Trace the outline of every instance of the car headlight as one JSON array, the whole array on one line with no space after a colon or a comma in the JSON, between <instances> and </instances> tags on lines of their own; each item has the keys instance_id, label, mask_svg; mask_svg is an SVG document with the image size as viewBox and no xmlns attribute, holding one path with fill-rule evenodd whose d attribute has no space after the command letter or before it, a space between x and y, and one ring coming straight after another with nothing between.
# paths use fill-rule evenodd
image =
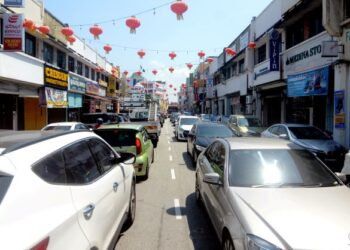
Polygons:
<instances>
[{"instance_id":1,"label":"car headlight","mask_svg":"<svg viewBox=\"0 0 350 250\"><path fill-rule=\"evenodd\" d=\"M247 235L247 249L250 250L281 250L281 249L270 243L254 235L248 234Z\"/></svg>"},{"instance_id":2,"label":"car headlight","mask_svg":"<svg viewBox=\"0 0 350 250\"><path fill-rule=\"evenodd\" d=\"M196 145L195 146L198 151L204 151L206 148L202 146Z\"/></svg>"}]
</instances>

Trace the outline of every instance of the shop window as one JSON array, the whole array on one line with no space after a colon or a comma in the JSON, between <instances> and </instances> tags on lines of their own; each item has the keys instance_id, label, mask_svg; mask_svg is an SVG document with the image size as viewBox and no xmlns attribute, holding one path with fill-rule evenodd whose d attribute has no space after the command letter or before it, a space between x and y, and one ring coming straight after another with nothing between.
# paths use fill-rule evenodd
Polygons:
<instances>
[{"instance_id":1,"label":"shop window","mask_svg":"<svg viewBox=\"0 0 350 250\"><path fill-rule=\"evenodd\" d=\"M233 63L232 68L232 73L231 71L232 76L238 75L237 74L237 63Z\"/></svg>"},{"instance_id":2,"label":"shop window","mask_svg":"<svg viewBox=\"0 0 350 250\"><path fill-rule=\"evenodd\" d=\"M69 56L68 59L68 70L72 72L75 72L75 60L74 58Z\"/></svg>"},{"instance_id":3,"label":"shop window","mask_svg":"<svg viewBox=\"0 0 350 250\"><path fill-rule=\"evenodd\" d=\"M310 15L308 15L306 23L310 25L309 28L309 37L305 37L304 36L305 40L318 34L324 31L325 30L322 23L322 8L319 8Z\"/></svg>"},{"instance_id":4,"label":"shop window","mask_svg":"<svg viewBox=\"0 0 350 250\"><path fill-rule=\"evenodd\" d=\"M90 71L88 66L85 66L85 77L88 78L89 78L90 74Z\"/></svg>"},{"instance_id":5,"label":"shop window","mask_svg":"<svg viewBox=\"0 0 350 250\"><path fill-rule=\"evenodd\" d=\"M230 67L226 69L225 72L225 79L229 79L231 76L231 68Z\"/></svg>"},{"instance_id":6,"label":"shop window","mask_svg":"<svg viewBox=\"0 0 350 250\"><path fill-rule=\"evenodd\" d=\"M100 73L98 71L96 74L96 81L98 82L100 79Z\"/></svg>"},{"instance_id":7,"label":"shop window","mask_svg":"<svg viewBox=\"0 0 350 250\"><path fill-rule=\"evenodd\" d=\"M94 80L95 80L95 70L91 68L91 78L89 79Z\"/></svg>"},{"instance_id":8,"label":"shop window","mask_svg":"<svg viewBox=\"0 0 350 250\"><path fill-rule=\"evenodd\" d=\"M239 63L238 67L239 73L243 73L244 71L244 59L243 59L239 61Z\"/></svg>"},{"instance_id":9,"label":"shop window","mask_svg":"<svg viewBox=\"0 0 350 250\"><path fill-rule=\"evenodd\" d=\"M54 50L52 46L44 42L43 45L43 60L48 63L53 64L54 58Z\"/></svg>"},{"instance_id":10,"label":"shop window","mask_svg":"<svg viewBox=\"0 0 350 250\"><path fill-rule=\"evenodd\" d=\"M57 50L57 66L62 69L66 69L66 54L63 52L59 50Z\"/></svg>"},{"instance_id":11,"label":"shop window","mask_svg":"<svg viewBox=\"0 0 350 250\"><path fill-rule=\"evenodd\" d=\"M83 75L83 66L82 62L78 61L77 62L77 72L79 75Z\"/></svg>"},{"instance_id":12,"label":"shop window","mask_svg":"<svg viewBox=\"0 0 350 250\"><path fill-rule=\"evenodd\" d=\"M257 60L256 62L257 64L262 62L266 60L266 44L265 44L261 46L257 49Z\"/></svg>"},{"instance_id":13,"label":"shop window","mask_svg":"<svg viewBox=\"0 0 350 250\"><path fill-rule=\"evenodd\" d=\"M31 56L35 57L36 55L36 38L33 36L27 33L25 33L25 53Z\"/></svg>"}]
</instances>

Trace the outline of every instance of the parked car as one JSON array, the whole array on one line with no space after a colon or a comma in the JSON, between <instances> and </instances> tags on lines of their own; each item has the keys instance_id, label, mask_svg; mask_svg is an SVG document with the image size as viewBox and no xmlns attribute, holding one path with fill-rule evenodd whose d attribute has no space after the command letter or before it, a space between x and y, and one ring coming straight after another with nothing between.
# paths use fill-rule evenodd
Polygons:
<instances>
[{"instance_id":1,"label":"parked car","mask_svg":"<svg viewBox=\"0 0 350 250\"><path fill-rule=\"evenodd\" d=\"M57 130L61 131L78 130L88 130L91 128L88 126L80 122L61 122L57 123L51 123L47 125L41 129L42 131Z\"/></svg>"},{"instance_id":2,"label":"parked car","mask_svg":"<svg viewBox=\"0 0 350 250\"><path fill-rule=\"evenodd\" d=\"M134 164L135 172L137 176L141 176L147 179L149 175L149 170L154 160L154 150L152 142L144 126L139 124L129 123L120 123L122 124L108 125L104 125L93 131L97 134L110 144L117 152L127 152L132 153L136 155L136 160Z\"/></svg>"},{"instance_id":3,"label":"parked car","mask_svg":"<svg viewBox=\"0 0 350 250\"><path fill-rule=\"evenodd\" d=\"M122 227L131 225L135 217L136 200L135 185L135 173L132 165L135 160L135 155L128 153L118 153L99 136L90 131L22 131L0 132L0 249L107 249L114 246Z\"/></svg>"},{"instance_id":4,"label":"parked car","mask_svg":"<svg viewBox=\"0 0 350 250\"><path fill-rule=\"evenodd\" d=\"M222 138L231 137L235 136L234 132L225 125L224 124L209 122L200 122L195 124L194 124L188 135L187 142L187 152L192 158L193 163L194 167L197 160L198 156L201 152L207 148L207 146L217 138Z\"/></svg>"},{"instance_id":5,"label":"parked car","mask_svg":"<svg viewBox=\"0 0 350 250\"><path fill-rule=\"evenodd\" d=\"M87 125L91 128L95 128L98 123L104 124L105 123L116 123L125 122L125 121L122 115L118 115L117 113L108 113L101 112L103 113L86 113L82 114L81 118L81 122L82 122Z\"/></svg>"},{"instance_id":6,"label":"parked car","mask_svg":"<svg viewBox=\"0 0 350 250\"><path fill-rule=\"evenodd\" d=\"M296 144L305 148L316 154L318 158L322 161L334 172L340 172L343 166L344 162L345 155L348 151L345 147L334 141L330 135L314 126L299 124L275 124L270 127L261 133L261 137L266 137L281 138L289 140Z\"/></svg>"},{"instance_id":7,"label":"parked car","mask_svg":"<svg viewBox=\"0 0 350 250\"><path fill-rule=\"evenodd\" d=\"M200 114L199 117L202 121L210 121L210 114Z\"/></svg>"},{"instance_id":8,"label":"parked car","mask_svg":"<svg viewBox=\"0 0 350 250\"><path fill-rule=\"evenodd\" d=\"M178 122L176 122L175 127L175 132L174 130L175 136L175 138L180 141L181 140L187 140L187 137L189 132L194 124L200 121L200 119L196 116L179 116Z\"/></svg>"},{"instance_id":9,"label":"parked car","mask_svg":"<svg viewBox=\"0 0 350 250\"><path fill-rule=\"evenodd\" d=\"M258 118L253 116L239 115L231 115L229 118L228 123L227 123L230 127L232 129L236 132L237 135L242 136L260 136L261 132L265 130L266 128L267 127L263 127L261 122Z\"/></svg>"},{"instance_id":10,"label":"parked car","mask_svg":"<svg viewBox=\"0 0 350 250\"><path fill-rule=\"evenodd\" d=\"M174 126L175 124L175 123L178 118L179 115L180 117L180 113L176 112L172 112L174 113L171 113L170 120L171 121Z\"/></svg>"},{"instance_id":11,"label":"parked car","mask_svg":"<svg viewBox=\"0 0 350 250\"><path fill-rule=\"evenodd\" d=\"M195 191L197 202L205 207L217 235L224 249L233 249L238 250L253 249L349 249L349 241L350 215L348 209L350 205L350 189L345 186L343 182L310 152L296 145L284 140L248 137L238 137L225 139L217 139L200 155L197 162Z\"/></svg>"}]
</instances>

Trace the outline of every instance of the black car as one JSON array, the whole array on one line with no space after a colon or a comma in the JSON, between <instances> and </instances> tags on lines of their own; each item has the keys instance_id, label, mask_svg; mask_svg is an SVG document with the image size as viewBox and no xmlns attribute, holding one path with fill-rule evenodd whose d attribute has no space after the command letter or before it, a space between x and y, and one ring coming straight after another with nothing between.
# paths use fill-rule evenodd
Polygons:
<instances>
[{"instance_id":1,"label":"black car","mask_svg":"<svg viewBox=\"0 0 350 250\"><path fill-rule=\"evenodd\" d=\"M207 146L217 138L235 137L235 135L233 131L225 125L220 123L206 122L201 122L193 125L191 130L188 135L187 144L187 153L192 156L193 165L195 165L199 154L204 150L205 150Z\"/></svg>"}]
</instances>

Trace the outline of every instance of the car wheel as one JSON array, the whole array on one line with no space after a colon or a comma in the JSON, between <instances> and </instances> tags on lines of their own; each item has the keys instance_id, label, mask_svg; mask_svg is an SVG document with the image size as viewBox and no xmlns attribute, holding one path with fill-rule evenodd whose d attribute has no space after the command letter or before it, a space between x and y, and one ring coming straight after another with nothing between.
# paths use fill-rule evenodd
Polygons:
<instances>
[{"instance_id":1,"label":"car wheel","mask_svg":"<svg viewBox=\"0 0 350 250\"><path fill-rule=\"evenodd\" d=\"M195 197L197 205L202 206L203 202L202 204L202 200L199 188L198 179L197 175L196 175L195 190Z\"/></svg>"},{"instance_id":2,"label":"car wheel","mask_svg":"<svg viewBox=\"0 0 350 250\"><path fill-rule=\"evenodd\" d=\"M133 181L130 194L129 207L127 219L124 225L124 230L127 230L133 223L135 219L136 213L136 191L135 182Z\"/></svg>"},{"instance_id":3,"label":"car wheel","mask_svg":"<svg viewBox=\"0 0 350 250\"><path fill-rule=\"evenodd\" d=\"M188 141L187 143L187 154L190 155Z\"/></svg>"},{"instance_id":4,"label":"car wheel","mask_svg":"<svg viewBox=\"0 0 350 250\"><path fill-rule=\"evenodd\" d=\"M230 236L226 234L225 234L224 238L222 242L222 250L234 250L234 248L232 240Z\"/></svg>"}]
</instances>

